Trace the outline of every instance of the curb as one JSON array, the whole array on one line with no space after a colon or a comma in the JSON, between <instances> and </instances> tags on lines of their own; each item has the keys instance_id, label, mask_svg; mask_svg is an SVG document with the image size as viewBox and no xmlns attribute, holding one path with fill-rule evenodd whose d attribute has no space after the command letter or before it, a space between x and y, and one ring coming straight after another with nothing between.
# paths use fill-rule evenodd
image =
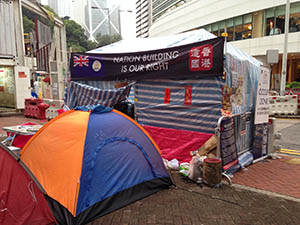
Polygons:
<instances>
[{"instance_id":1,"label":"curb","mask_svg":"<svg viewBox=\"0 0 300 225\"><path fill-rule=\"evenodd\" d=\"M20 116L24 116L24 113L22 112L0 112L0 117L5 117Z\"/></svg>"},{"instance_id":2,"label":"curb","mask_svg":"<svg viewBox=\"0 0 300 225\"><path fill-rule=\"evenodd\" d=\"M293 197L277 193L260 189L255 188L238 184L232 184L232 187L236 188L250 191L258 193L267 195L271 197L281 198L287 200L293 201L299 203L300 203L300 198Z\"/></svg>"},{"instance_id":3,"label":"curb","mask_svg":"<svg viewBox=\"0 0 300 225\"><path fill-rule=\"evenodd\" d=\"M269 117L273 117L281 119L300 119L300 115L273 115Z\"/></svg>"}]
</instances>

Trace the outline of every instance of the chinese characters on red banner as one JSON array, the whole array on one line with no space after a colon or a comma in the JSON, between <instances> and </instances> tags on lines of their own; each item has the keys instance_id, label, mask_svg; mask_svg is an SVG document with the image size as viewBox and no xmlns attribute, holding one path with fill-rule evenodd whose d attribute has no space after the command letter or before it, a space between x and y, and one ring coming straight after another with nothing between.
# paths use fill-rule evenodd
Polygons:
<instances>
[{"instance_id":1,"label":"chinese characters on red banner","mask_svg":"<svg viewBox=\"0 0 300 225\"><path fill-rule=\"evenodd\" d=\"M187 105L191 105L192 97L192 86L185 86L185 97L184 104Z\"/></svg>"},{"instance_id":2,"label":"chinese characters on red banner","mask_svg":"<svg viewBox=\"0 0 300 225\"><path fill-rule=\"evenodd\" d=\"M189 67L190 71L202 71L209 70L212 68L213 64L213 46L210 44L192 48L189 53Z\"/></svg>"},{"instance_id":3,"label":"chinese characters on red banner","mask_svg":"<svg viewBox=\"0 0 300 225\"><path fill-rule=\"evenodd\" d=\"M169 104L170 102L170 88L165 88L165 95L164 100L164 104Z\"/></svg>"}]
</instances>

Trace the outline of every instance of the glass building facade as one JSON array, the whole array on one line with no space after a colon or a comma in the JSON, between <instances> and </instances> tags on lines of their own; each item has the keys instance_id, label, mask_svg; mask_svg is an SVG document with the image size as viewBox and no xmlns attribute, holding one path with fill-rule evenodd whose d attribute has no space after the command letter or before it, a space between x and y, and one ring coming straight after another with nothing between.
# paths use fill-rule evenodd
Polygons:
<instances>
[{"instance_id":1,"label":"glass building facade","mask_svg":"<svg viewBox=\"0 0 300 225\"><path fill-rule=\"evenodd\" d=\"M221 36L226 30L228 35L227 41L234 41L246 39L250 38L254 38L266 36L276 35L284 33L285 27L285 5L281 5L276 7L275 7L239 16L228 19L224 21L220 21L198 28L203 28L217 36ZM296 32L300 31L300 2L290 3L289 32Z\"/></svg>"}]
</instances>

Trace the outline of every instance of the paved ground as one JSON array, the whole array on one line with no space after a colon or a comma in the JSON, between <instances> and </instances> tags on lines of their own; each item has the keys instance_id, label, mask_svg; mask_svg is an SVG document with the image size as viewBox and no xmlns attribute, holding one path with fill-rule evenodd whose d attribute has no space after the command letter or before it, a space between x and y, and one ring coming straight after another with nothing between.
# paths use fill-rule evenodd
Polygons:
<instances>
[{"instance_id":1,"label":"paved ground","mask_svg":"<svg viewBox=\"0 0 300 225\"><path fill-rule=\"evenodd\" d=\"M300 153L300 120L298 119L276 119L275 124L276 122L275 129L275 130L279 132L283 135L282 136L280 140L275 140L275 144L278 145L282 145L280 146L284 149L289 149L296 150Z\"/></svg>"},{"instance_id":2,"label":"paved ground","mask_svg":"<svg viewBox=\"0 0 300 225\"><path fill-rule=\"evenodd\" d=\"M281 159L271 160L262 162L249 166L247 171L240 171L234 174L233 181L234 185L230 186L226 182L219 188L200 187L183 179L175 170L171 173L177 188L172 188L157 193L89 223L89 225L123 225L127 224L134 225L152 225L156 224L173 225L196 225L201 224L208 225L212 224L223 225L237 224L246 225L261 224L280 225L285 224L295 225L300 224L300 168L299 161L300 157L283 156ZM47 121L42 121L21 116L13 116L9 117L0 117L0 127L20 124L26 122L34 122L39 124L43 124ZM298 123L294 121L290 123L286 121L279 130L283 130ZM251 190L259 190L268 191L261 193ZM0 135L5 136L5 132L1 130ZM276 196L275 192L281 194ZM289 123L289 126L283 125Z\"/></svg>"},{"instance_id":3,"label":"paved ground","mask_svg":"<svg viewBox=\"0 0 300 225\"><path fill-rule=\"evenodd\" d=\"M172 172L172 175L178 188L172 188L162 191L105 216L98 219L87 225L175 225L232 225L230 224L247 225L261 224L268 225L295 225L300 224L300 202L288 200L237 188L224 184L219 188L200 187L192 183L186 181L176 172Z\"/></svg>"},{"instance_id":4,"label":"paved ground","mask_svg":"<svg viewBox=\"0 0 300 225\"><path fill-rule=\"evenodd\" d=\"M281 159L270 160L266 160L252 165L248 167L246 171L240 171L234 174L232 181L237 184L253 187L259 189L273 192L293 197L300 199L300 157L295 157L280 155Z\"/></svg>"}]
</instances>

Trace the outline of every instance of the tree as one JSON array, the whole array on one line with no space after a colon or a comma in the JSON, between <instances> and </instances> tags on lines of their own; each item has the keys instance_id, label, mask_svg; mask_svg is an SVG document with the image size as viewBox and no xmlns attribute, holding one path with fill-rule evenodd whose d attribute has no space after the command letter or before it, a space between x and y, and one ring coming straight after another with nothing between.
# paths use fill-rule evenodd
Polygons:
<instances>
[{"instance_id":1,"label":"tree","mask_svg":"<svg viewBox=\"0 0 300 225\"><path fill-rule=\"evenodd\" d=\"M96 41L98 42L97 47L101 47L107 45L121 40L122 39L120 35L118 34L110 35L112 36L105 34L106 35L101 35L100 33L96 35Z\"/></svg>"},{"instance_id":2,"label":"tree","mask_svg":"<svg viewBox=\"0 0 300 225\"><path fill-rule=\"evenodd\" d=\"M35 27L35 19L37 19L49 26L50 26L52 32L53 30L54 24L53 20L54 16L58 16L57 15L49 6L43 6L48 14L51 19L52 17L52 21L37 14L24 7L22 7L23 23L24 32L27 33L32 31Z\"/></svg>"},{"instance_id":3,"label":"tree","mask_svg":"<svg viewBox=\"0 0 300 225\"><path fill-rule=\"evenodd\" d=\"M33 30L35 29L35 23L31 20L25 15L23 15L23 25L24 33L29 33Z\"/></svg>"},{"instance_id":4,"label":"tree","mask_svg":"<svg viewBox=\"0 0 300 225\"><path fill-rule=\"evenodd\" d=\"M85 52L96 48L98 43L88 40L88 38L85 34L85 30L77 23L73 20L70 19L70 17L66 16L63 18L61 18L63 20L66 30L66 35L67 47L72 49L73 52ZM23 21L24 33L28 33L35 29L35 22L34 24L35 18L36 18L43 22L43 23L48 25L51 27L51 31L53 31L54 23L54 17L55 17L59 18L59 16L55 13L53 9L46 5L47 6L43 6L44 10L47 12L48 16L49 19L44 18L32 12L24 7L22 7Z\"/></svg>"},{"instance_id":5,"label":"tree","mask_svg":"<svg viewBox=\"0 0 300 225\"><path fill-rule=\"evenodd\" d=\"M96 43L89 41L88 40L87 36L85 35L85 31L79 24L72 20L71 20L67 17L63 18L63 19L66 29L67 46L70 48L71 47L73 52L83 52L96 48Z\"/></svg>"}]
</instances>

